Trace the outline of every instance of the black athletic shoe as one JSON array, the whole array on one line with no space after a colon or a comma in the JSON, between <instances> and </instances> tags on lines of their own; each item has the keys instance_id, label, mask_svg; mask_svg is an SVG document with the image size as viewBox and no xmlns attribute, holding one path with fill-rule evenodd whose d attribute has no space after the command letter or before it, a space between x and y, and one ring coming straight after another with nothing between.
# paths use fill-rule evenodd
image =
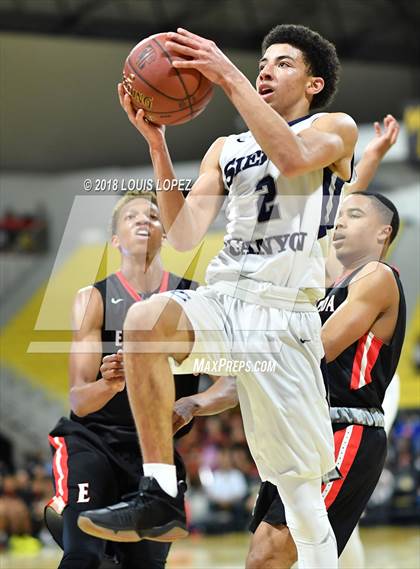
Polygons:
<instances>
[{"instance_id":1,"label":"black athletic shoe","mask_svg":"<svg viewBox=\"0 0 420 569\"><path fill-rule=\"evenodd\" d=\"M78 518L78 527L86 533L102 539L120 542L135 542L144 539L167 542L171 542L186 537L189 533L187 529L184 496L186 486L184 482L178 482L178 495L174 498L163 491L156 480L152 477L142 477L139 486L139 491L128 496L126 500L112 506L101 509L82 512Z\"/></svg>"}]
</instances>

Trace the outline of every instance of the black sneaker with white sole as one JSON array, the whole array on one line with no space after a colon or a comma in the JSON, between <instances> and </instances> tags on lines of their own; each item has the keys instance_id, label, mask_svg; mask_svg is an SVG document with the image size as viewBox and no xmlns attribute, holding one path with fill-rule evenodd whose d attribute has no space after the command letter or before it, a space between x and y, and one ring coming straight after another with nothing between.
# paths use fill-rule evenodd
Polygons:
<instances>
[{"instance_id":1,"label":"black sneaker with white sole","mask_svg":"<svg viewBox=\"0 0 420 569\"><path fill-rule=\"evenodd\" d=\"M78 525L81 530L90 535L107 540L121 542L135 542L144 539L166 542L171 542L188 536L184 499L186 487L184 482L178 482L178 495L174 498L163 491L156 480L152 477L142 477L139 486L139 491L128 496L126 500L112 506L96 510L90 510L81 513L78 518Z\"/></svg>"}]
</instances>

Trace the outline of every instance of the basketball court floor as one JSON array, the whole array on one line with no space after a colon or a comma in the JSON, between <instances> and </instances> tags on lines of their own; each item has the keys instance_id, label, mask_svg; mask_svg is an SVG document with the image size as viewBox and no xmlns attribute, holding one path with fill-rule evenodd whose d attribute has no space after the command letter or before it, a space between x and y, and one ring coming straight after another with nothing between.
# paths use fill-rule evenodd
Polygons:
<instances>
[{"instance_id":1,"label":"basketball court floor","mask_svg":"<svg viewBox=\"0 0 420 569\"><path fill-rule=\"evenodd\" d=\"M233 534L224 536L208 537L192 536L173 545L166 569L243 569L250 536L246 534ZM365 546L366 560L365 569L420 569L420 528L392 527L361 528L361 536ZM44 551L37 556L16 556L4 554L0 556L0 569L56 569L60 558L59 551Z\"/></svg>"}]
</instances>

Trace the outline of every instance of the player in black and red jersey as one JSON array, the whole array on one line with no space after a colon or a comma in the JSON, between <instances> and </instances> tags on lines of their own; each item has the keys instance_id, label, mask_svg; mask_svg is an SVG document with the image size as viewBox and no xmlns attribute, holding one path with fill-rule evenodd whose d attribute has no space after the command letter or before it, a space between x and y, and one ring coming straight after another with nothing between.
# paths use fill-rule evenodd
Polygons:
<instances>
[{"instance_id":1,"label":"player in black and red jersey","mask_svg":"<svg viewBox=\"0 0 420 569\"><path fill-rule=\"evenodd\" d=\"M341 479L326 484L323 489L323 495L340 554L357 523L378 481L386 456L386 438L382 405L385 391L395 373L404 340L406 313L404 294L397 270L387 265L383 259L390 244L396 236L399 225L399 217L395 206L385 196L368 192L360 193L356 192L345 199L341 208L333 241L338 260L342 263L344 271L340 279L330 288L318 307L323 324L322 338L326 355L332 419L335 441L336 464L342 475ZM255 507L251 529L255 531L247 564L248 569L290 567L295 560L296 550L287 528L283 507L276 488L269 483L263 483Z\"/></svg>"},{"instance_id":2,"label":"player in black and red jersey","mask_svg":"<svg viewBox=\"0 0 420 569\"><path fill-rule=\"evenodd\" d=\"M136 431L127 396L121 352L123 323L129 307L136 302L149 297L154 293L170 290L195 288L197 284L164 271L160 256L163 234L159 213L152 194L128 194L117 203L112 216L112 243L121 252L121 267L119 271L77 293L73 309L73 342L70 357L70 390L71 412L70 418L62 418L50 433L56 494L46 508L46 523L53 523L52 533L63 546L64 552L59 569L97 569L104 558L106 542L83 533L77 526L77 517L82 511L120 500L124 494L137 491L139 480L143 472ZM144 540L138 543L111 545L123 569L159 569L164 568L170 545ZM176 397L191 395L198 390L198 377L189 375L176 377ZM185 480L185 470L181 457L175 453L178 480ZM62 518L55 517L54 512L62 514Z\"/></svg>"}]
</instances>

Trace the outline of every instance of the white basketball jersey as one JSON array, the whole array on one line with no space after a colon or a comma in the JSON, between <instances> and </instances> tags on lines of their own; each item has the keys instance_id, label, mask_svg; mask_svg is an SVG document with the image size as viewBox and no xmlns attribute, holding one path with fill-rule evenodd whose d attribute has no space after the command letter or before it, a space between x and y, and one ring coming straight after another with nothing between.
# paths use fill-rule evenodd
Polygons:
<instances>
[{"instance_id":1,"label":"white basketball jersey","mask_svg":"<svg viewBox=\"0 0 420 569\"><path fill-rule=\"evenodd\" d=\"M224 241L224 247L209 265L206 276L208 285L223 281L237 282L244 279L296 290L304 289L312 303L323 296L325 277L325 258L329 239L328 232L334 225L344 182L328 168L323 168L289 179L283 176L279 170L267 157L249 131L241 134L228 136L222 150L219 162L228 196L226 212L227 220L227 231ZM324 112L292 121L289 125L295 134L307 128Z\"/></svg>"}]
</instances>

